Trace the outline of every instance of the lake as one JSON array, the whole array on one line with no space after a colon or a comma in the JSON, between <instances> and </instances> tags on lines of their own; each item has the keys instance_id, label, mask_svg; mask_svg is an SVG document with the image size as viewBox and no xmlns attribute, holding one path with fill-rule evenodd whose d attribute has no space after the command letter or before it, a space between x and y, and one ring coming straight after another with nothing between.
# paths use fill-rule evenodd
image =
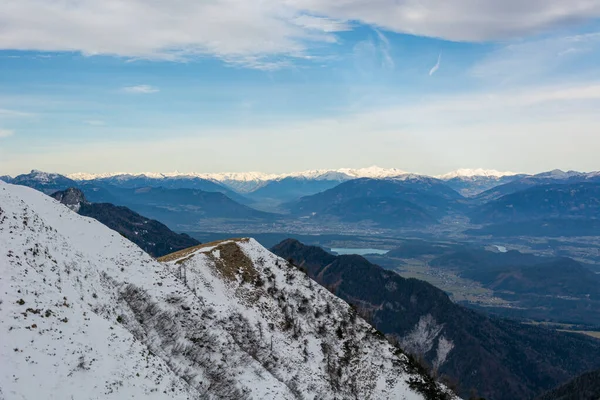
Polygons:
<instances>
[{"instance_id":1,"label":"lake","mask_svg":"<svg viewBox=\"0 0 600 400\"><path fill-rule=\"evenodd\" d=\"M331 251L340 255L349 255L347 254L363 255L372 254L383 255L389 252L389 250L384 250L364 248L332 248Z\"/></svg>"}]
</instances>

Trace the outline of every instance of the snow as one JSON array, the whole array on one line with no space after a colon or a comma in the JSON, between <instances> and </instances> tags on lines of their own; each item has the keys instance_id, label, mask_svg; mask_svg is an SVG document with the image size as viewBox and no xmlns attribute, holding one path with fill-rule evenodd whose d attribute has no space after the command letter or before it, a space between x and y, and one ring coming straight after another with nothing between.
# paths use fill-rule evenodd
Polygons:
<instances>
[{"instance_id":1,"label":"snow","mask_svg":"<svg viewBox=\"0 0 600 400\"><path fill-rule=\"evenodd\" d=\"M431 314L423 315L410 333L399 340L403 348L415 354L425 354L432 350L437 343L436 352L436 356L433 366L436 370L447 361L447 356L454 347L454 343L450 340L445 338L443 334L443 330L444 326L437 323Z\"/></svg>"},{"instance_id":2,"label":"snow","mask_svg":"<svg viewBox=\"0 0 600 400\"><path fill-rule=\"evenodd\" d=\"M56 179L60 177L60 175L55 173L49 173L37 170L33 169L35 170L31 170L30 174L33 175L32 178L41 183L47 183Z\"/></svg>"},{"instance_id":3,"label":"snow","mask_svg":"<svg viewBox=\"0 0 600 400\"><path fill-rule=\"evenodd\" d=\"M199 173L195 172L185 173L176 172L164 173L155 173L151 172L139 173L126 173L122 172L116 173L88 174L90 173L74 173L67 176L72 179L85 181L104 178L117 177L131 178L138 177L144 177L159 179L172 177L185 178L199 178L218 181L219 182L231 181L244 182L266 182L288 178L288 177L321 180L346 180L358 178L384 178L393 177L406 174L406 172L398 169L386 169L375 166L367 168L357 169L343 168L335 170L328 170L326 169L278 174L273 174L258 172L237 172L215 173Z\"/></svg>"},{"instance_id":4,"label":"snow","mask_svg":"<svg viewBox=\"0 0 600 400\"><path fill-rule=\"evenodd\" d=\"M460 169L442 175L434 176L437 178L443 180L448 180L456 178L486 177L491 178L502 178L502 177L518 175L519 173L512 172L506 171L503 172L491 169L480 169Z\"/></svg>"},{"instance_id":5,"label":"snow","mask_svg":"<svg viewBox=\"0 0 600 400\"><path fill-rule=\"evenodd\" d=\"M351 168L309 170L297 172L274 174L258 172L196 173L198 172L183 173L179 172L159 173L148 172L142 173L104 173L100 174L76 173L68 175L69 178L82 181L114 177L123 177L123 179L138 177L145 177L159 179L172 177L183 178L200 178L224 183L228 182L253 183L258 186L262 183L290 178L295 178L315 180L332 180L343 181L360 178L380 179L401 177L406 175L419 176L397 168L383 168L376 166L355 169ZM444 180L465 177L487 177L498 178L519 174L514 172L480 169L462 169L433 177Z\"/></svg>"},{"instance_id":6,"label":"snow","mask_svg":"<svg viewBox=\"0 0 600 400\"><path fill-rule=\"evenodd\" d=\"M145 177L157 179L161 179L174 177L179 178L200 178L223 183L241 192L251 192L263 186L268 182L280 180L287 178L294 178L314 180L330 180L342 182L353 179L361 178L384 179L388 178L405 179L412 177L430 177L425 175L414 174L395 168L388 169L374 166L366 168L354 169L349 168L312 170L279 174L271 174L259 172L197 173L182 173L178 172L160 173L147 172L143 173L103 173L99 174L79 173L74 173L66 176L77 181L84 181L114 177L118 177L124 180L139 177ZM476 169L460 169L444 174L431 177L442 180L448 180L457 178L464 179L486 178L491 179L499 179L503 177L514 176L521 173L478 168ZM579 173L574 171L565 172L560 170L552 170L535 176L540 178L563 179L578 175L586 175L588 179L599 176L600 172Z\"/></svg>"},{"instance_id":7,"label":"snow","mask_svg":"<svg viewBox=\"0 0 600 400\"><path fill-rule=\"evenodd\" d=\"M97 222L79 216L49 197L26 187L0 184L0 272L0 292L2 296L0 307L0 327L2 331L0 384L5 399L28 399L113 398L164 398L164 391L169 391L173 398L187 398L194 393L173 373L162 359L148 354L148 349L116 322L114 295L108 288L102 273L120 272L116 266L134 261L124 259L125 252L136 258L132 265L138 272L152 260L120 236ZM101 307L105 315L94 310Z\"/></svg>"},{"instance_id":8,"label":"snow","mask_svg":"<svg viewBox=\"0 0 600 400\"><path fill-rule=\"evenodd\" d=\"M407 378L422 379L407 370L406 357L397 354L388 342L376 335L370 326L355 316L348 305L315 283L295 267L269 252L252 239L224 241L179 252L163 262L153 259L128 240L94 220L79 216L53 199L32 189L0 182L0 327L2 334L0 345L0 396L4 399L124 399L128 398L173 399L219 398L292 399L301 393L308 399L330 399L344 397L415 400L425 398L408 387ZM339 339L336 327L345 339Z\"/></svg>"}]
</instances>

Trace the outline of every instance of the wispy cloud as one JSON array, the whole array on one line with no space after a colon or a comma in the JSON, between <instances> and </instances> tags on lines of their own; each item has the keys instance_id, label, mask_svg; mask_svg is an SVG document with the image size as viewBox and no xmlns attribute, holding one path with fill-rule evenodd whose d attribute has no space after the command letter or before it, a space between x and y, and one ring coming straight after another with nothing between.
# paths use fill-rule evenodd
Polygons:
<instances>
[{"instance_id":1,"label":"wispy cloud","mask_svg":"<svg viewBox=\"0 0 600 400\"><path fill-rule=\"evenodd\" d=\"M395 67L395 63L390 53L390 43L386 36L379 30L375 29L377 35L379 40L379 50L381 54L382 58L382 66L389 69L393 69Z\"/></svg>"},{"instance_id":2,"label":"wispy cloud","mask_svg":"<svg viewBox=\"0 0 600 400\"><path fill-rule=\"evenodd\" d=\"M391 54L391 49L389 41L385 35L378 30L374 29L376 36L357 42L353 48L353 55L355 67L360 74L366 77L376 77L384 70L392 70L396 67Z\"/></svg>"},{"instance_id":3,"label":"wispy cloud","mask_svg":"<svg viewBox=\"0 0 600 400\"><path fill-rule=\"evenodd\" d=\"M108 55L136 59L186 61L197 57L212 56L244 65L243 60L248 58L247 68L264 67L257 59L265 57L295 58L311 55L314 48L339 42L336 32L349 30L362 24L388 31L460 41L482 41L522 37L600 17L600 2L596 0L570 0L569 7L564 7L564 0L501 1L493 0L458 0L451 2L440 0L415 1L407 0L348 0L343 2L331 0L265 0L257 3L244 0L215 0L208 2L193 0L180 0L176 2L133 0L122 2L78 0L75 8L71 2L30 0L20 0L0 5L0 24L5 34L0 36L0 50L33 50L45 52L67 52L78 51L86 55Z\"/></svg>"},{"instance_id":4,"label":"wispy cloud","mask_svg":"<svg viewBox=\"0 0 600 400\"><path fill-rule=\"evenodd\" d=\"M160 91L158 88L148 85L143 84L145 85L140 85L124 87L123 90L125 92L135 94L149 94L156 93Z\"/></svg>"},{"instance_id":5,"label":"wispy cloud","mask_svg":"<svg viewBox=\"0 0 600 400\"><path fill-rule=\"evenodd\" d=\"M8 137L14 135L14 131L12 130L0 129L0 138L3 138Z\"/></svg>"},{"instance_id":6,"label":"wispy cloud","mask_svg":"<svg viewBox=\"0 0 600 400\"><path fill-rule=\"evenodd\" d=\"M442 54L441 52L438 56L437 63L431 68L429 72L429 76L431 76L435 74L439 69L441 65L441 58Z\"/></svg>"},{"instance_id":7,"label":"wispy cloud","mask_svg":"<svg viewBox=\"0 0 600 400\"><path fill-rule=\"evenodd\" d=\"M352 30L352 26L345 21L342 21L324 17L319 17L308 15L302 15L292 20L299 26L305 28L328 33L346 31Z\"/></svg>"}]
</instances>

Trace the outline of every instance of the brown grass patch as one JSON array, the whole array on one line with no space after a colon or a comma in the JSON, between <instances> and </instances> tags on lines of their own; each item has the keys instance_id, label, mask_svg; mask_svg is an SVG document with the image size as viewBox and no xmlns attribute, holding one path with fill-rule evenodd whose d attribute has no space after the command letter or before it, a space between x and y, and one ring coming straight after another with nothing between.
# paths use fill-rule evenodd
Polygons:
<instances>
[{"instance_id":1,"label":"brown grass patch","mask_svg":"<svg viewBox=\"0 0 600 400\"><path fill-rule=\"evenodd\" d=\"M211 242L202 244L184 249L158 258L156 259L160 262L169 262L179 260L178 263L185 261L184 258L188 259L190 255L198 250L209 247L217 246L221 243L229 241L238 242L247 242L250 239L244 238L242 239L229 239Z\"/></svg>"},{"instance_id":2,"label":"brown grass patch","mask_svg":"<svg viewBox=\"0 0 600 400\"><path fill-rule=\"evenodd\" d=\"M254 283L258 277L258 273L254 267L252 260L248 258L236 242L227 242L218 245L215 249L220 251L220 257L214 257L211 253L207 254L214 260L216 268L219 270L224 277L230 280L235 280L238 275L241 276L243 282Z\"/></svg>"}]
</instances>

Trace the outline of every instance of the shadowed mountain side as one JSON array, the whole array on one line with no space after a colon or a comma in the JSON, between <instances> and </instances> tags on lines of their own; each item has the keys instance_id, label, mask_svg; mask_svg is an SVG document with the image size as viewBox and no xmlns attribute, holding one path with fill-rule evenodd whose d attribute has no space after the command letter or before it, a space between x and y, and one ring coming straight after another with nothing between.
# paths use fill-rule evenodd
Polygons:
<instances>
[{"instance_id":1,"label":"shadowed mountain side","mask_svg":"<svg viewBox=\"0 0 600 400\"><path fill-rule=\"evenodd\" d=\"M388 227L429 225L435 223L437 219L450 214L464 211L467 207L466 200L459 194L445 185L442 181L431 178L418 176L401 179L358 179L345 182L324 192L302 198L297 201L288 203L284 205L293 214L318 219L336 218L342 221L353 222L370 221L382 226Z\"/></svg>"},{"instance_id":2,"label":"shadowed mountain side","mask_svg":"<svg viewBox=\"0 0 600 400\"><path fill-rule=\"evenodd\" d=\"M515 222L547 218L569 218L596 219L600 218L600 183L577 183L566 185L541 185L522 191L507 195L483 205L473 212L471 218L474 223L498 223Z\"/></svg>"},{"instance_id":3,"label":"shadowed mountain side","mask_svg":"<svg viewBox=\"0 0 600 400\"><path fill-rule=\"evenodd\" d=\"M594 371L586 373L557 388L552 390L535 399L537 400L596 400L600 399L600 371Z\"/></svg>"},{"instance_id":4,"label":"shadowed mountain side","mask_svg":"<svg viewBox=\"0 0 600 400\"><path fill-rule=\"evenodd\" d=\"M85 184L103 187L115 187L125 189L132 189L148 187L171 189L190 189L199 190L207 192L219 192L224 194L231 199L243 204L247 204L251 202L249 199L217 182L210 180L191 176L169 177L151 177L143 175L119 175L111 177L94 179L87 181L79 181L78 184Z\"/></svg>"},{"instance_id":5,"label":"shadowed mountain side","mask_svg":"<svg viewBox=\"0 0 600 400\"><path fill-rule=\"evenodd\" d=\"M272 251L306 269L311 276L345 300L356 305L382 332L395 336L405 348L422 357L440 374L448 376L460 384L463 396L468 396L472 387L484 398L507 400L530 398L588 369L600 366L600 341L580 336L573 336L502 319L491 318L453 303L444 292L427 283L414 279L405 279L393 272L387 271L359 256L334 256L317 247L305 246L296 240L286 240L273 248Z\"/></svg>"},{"instance_id":6,"label":"shadowed mountain side","mask_svg":"<svg viewBox=\"0 0 600 400\"><path fill-rule=\"evenodd\" d=\"M185 234L178 234L172 231L166 226L158 221L147 218L125 207L106 203L91 203L86 200L82 192L77 189L67 189L66 191L56 192L52 196L80 215L93 218L124 236L136 244L150 255L157 257L200 244L200 242Z\"/></svg>"},{"instance_id":7,"label":"shadowed mountain side","mask_svg":"<svg viewBox=\"0 0 600 400\"><path fill-rule=\"evenodd\" d=\"M325 191L338 185L341 181L333 180L318 180L303 178L289 177L283 179L271 181L267 183L253 192L250 193L246 196L257 201L262 201L266 199L278 202L286 202Z\"/></svg>"}]
</instances>

